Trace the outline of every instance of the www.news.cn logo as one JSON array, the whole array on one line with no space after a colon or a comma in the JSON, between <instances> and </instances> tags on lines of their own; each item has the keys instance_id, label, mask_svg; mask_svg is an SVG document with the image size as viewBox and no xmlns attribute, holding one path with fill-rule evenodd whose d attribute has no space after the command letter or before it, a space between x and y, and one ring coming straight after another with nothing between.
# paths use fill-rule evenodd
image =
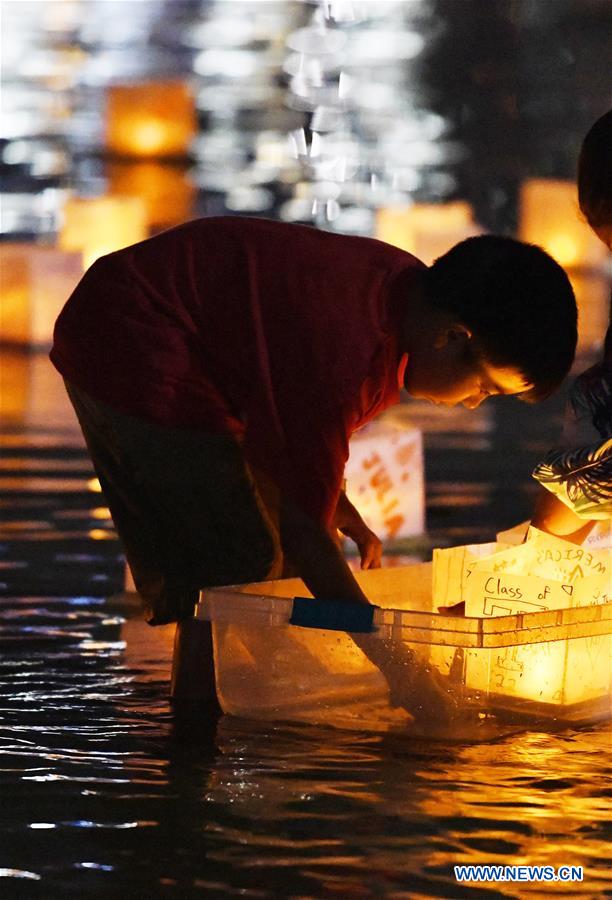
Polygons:
<instances>
[{"instance_id":1,"label":"www.news.cn logo","mask_svg":"<svg viewBox=\"0 0 612 900\"><path fill-rule=\"evenodd\" d=\"M458 865L454 867L455 879L460 882L581 882L583 878L583 866L560 866L557 870L552 866L530 866L470 865Z\"/></svg>"}]
</instances>

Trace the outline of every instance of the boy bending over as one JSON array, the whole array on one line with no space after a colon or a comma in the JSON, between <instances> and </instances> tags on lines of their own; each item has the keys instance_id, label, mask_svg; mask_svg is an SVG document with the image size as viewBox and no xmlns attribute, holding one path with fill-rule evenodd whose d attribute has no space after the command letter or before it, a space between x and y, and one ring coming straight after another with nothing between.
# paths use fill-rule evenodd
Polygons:
<instances>
[{"instance_id":1,"label":"boy bending over","mask_svg":"<svg viewBox=\"0 0 612 900\"><path fill-rule=\"evenodd\" d=\"M463 241L428 268L408 253L373 239L327 233L309 227L251 218L223 217L194 220L100 259L87 271L57 320L51 359L64 378L150 624L159 624L191 617L201 587L264 580L298 573L315 596L367 603L333 537L337 527L358 544L364 567L380 563L380 543L341 490L350 434L399 399L401 385L414 397L449 406L461 404L473 410L491 394L516 395L531 402L552 393L569 371L576 344L576 306L565 272L539 248L501 237L483 236Z\"/></svg>"}]
</instances>

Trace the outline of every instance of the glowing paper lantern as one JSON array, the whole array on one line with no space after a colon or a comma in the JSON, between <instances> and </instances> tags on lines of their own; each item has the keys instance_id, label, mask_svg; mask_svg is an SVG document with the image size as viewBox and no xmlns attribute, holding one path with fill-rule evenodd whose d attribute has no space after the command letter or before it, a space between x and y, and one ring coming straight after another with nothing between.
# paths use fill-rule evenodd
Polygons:
<instances>
[{"instance_id":1,"label":"glowing paper lantern","mask_svg":"<svg viewBox=\"0 0 612 900\"><path fill-rule=\"evenodd\" d=\"M530 640L510 646L498 646L484 654L478 650L467 651L465 658L465 685L468 690L484 691L492 696L492 701L502 706L510 705L513 698L545 704L573 705L606 693L609 688L610 670L610 635L595 632L588 634L588 640L572 641L562 640L546 641L546 627L558 624L558 617L547 613L548 609L558 610L565 608L569 614L576 612L578 627L580 622L580 609L599 605L606 594L605 576L583 579L582 583L566 584L532 576L513 576L475 571L466 601L466 615L473 616L487 611L490 618L536 612L541 620L541 637L534 639L537 630L531 632Z\"/></svg>"},{"instance_id":2,"label":"glowing paper lantern","mask_svg":"<svg viewBox=\"0 0 612 900\"><path fill-rule=\"evenodd\" d=\"M111 195L139 197L145 203L147 224L151 227L168 227L191 219L196 189L194 182L190 179L184 167L149 160L136 162L126 161L111 161L108 166L109 190Z\"/></svg>"},{"instance_id":3,"label":"glowing paper lantern","mask_svg":"<svg viewBox=\"0 0 612 900\"><path fill-rule=\"evenodd\" d=\"M196 121L194 97L189 85L181 81L152 81L144 83L113 85L107 89L107 131L106 142L108 150L120 156L155 158L185 156L196 133Z\"/></svg>"},{"instance_id":4,"label":"glowing paper lantern","mask_svg":"<svg viewBox=\"0 0 612 900\"><path fill-rule=\"evenodd\" d=\"M410 426L393 423L383 420L371 424L360 430L351 440L349 458L345 471L347 496L356 507L368 525L382 540L386 540L422 534L424 530L424 489L422 436L419 430Z\"/></svg>"},{"instance_id":5,"label":"glowing paper lantern","mask_svg":"<svg viewBox=\"0 0 612 900\"><path fill-rule=\"evenodd\" d=\"M434 593L438 602L463 599L466 619L460 618L461 628L480 621L482 633L475 648L467 642L459 650L441 646L432 646L431 661L436 667L460 680L468 694L485 696L489 705L498 708L528 711L536 703L544 714L604 697L610 687L610 628L606 624L604 608L609 596L610 552L581 547L532 529L527 542L489 554L490 545L434 550Z\"/></svg>"},{"instance_id":6,"label":"glowing paper lantern","mask_svg":"<svg viewBox=\"0 0 612 900\"><path fill-rule=\"evenodd\" d=\"M24 353L22 348L2 348L2 361L0 367L0 406L2 418L5 423L20 423L36 428L43 427L46 431L51 421L56 432L52 439L66 446L83 446L83 439L74 412L67 395L62 377L52 365L46 353ZM33 440L39 446L42 439L38 433Z\"/></svg>"},{"instance_id":7,"label":"glowing paper lantern","mask_svg":"<svg viewBox=\"0 0 612 900\"><path fill-rule=\"evenodd\" d=\"M578 337L576 370L580 371L585 365L579 360L582 355L598 355L602 350L610 313L610 290L609 285L604 277L581 273L571 272L570 279L575 294L578 311Z\"/></svg>"},{"instance_id":8,"label":"glowing paper lantern","mask_svg":"<svg viewBox=\"0 0 612 900\"><path fill-rule=\"evenodd\" d=\"M606 258L606 249L583 220L578 205L576 184L572 181L541 179L526 180L521 187L519 235L520 239L541 246L563 266L569 268L580 266L599 266Z\"/></svg>"},{"instance_id":9,"label":"glowing paper lantern","mask_svg":"<svg viewBox=\"0 0 612 900\"><path fill-rule=\"evenodd\" d=\"M480 232L473 219L471 206L463 200L444 204L414 204L410 206L382 208L377 211L376 220L376 238L412 253L428 265L456 244L463 240Z\"/></svg>"},{"instance_id":10,"label":"glowing paper lantern","mask_svg":"<svg viewBox=\"0 0 612 900\"><path fill-rule=\"evenodd\" d=\"M85 269L99 257L147 238L146 211L144 202L138 197L105 196L92 198L72 197L66 201L63 211L63 222L60 233L60 246L65 250L82 252Z\"/></svg>"},{"instance_id":11,"label":"glowing paper lantern","mask_svg":"<svg viewBox=\"0 0 612 900\"><path fill-rule=\"evenodd\" d=\"M0 265L2 270L1 297L2 310L0 324L2 342L41 348L51 346L54 323L61 309L83 273L81 254L59 250L53 247L26 243L2 243L0 247Z\"/></svg>"},{"instance_id":12,"label":"glowing paper lantern","mask_svg":"<svg viewBox=\"0 0 612 900\"><path fill-rule=\"evenodd\" d=\"M29 358L30 354L25 354L19 350L8 351L3 348L2 353L2 364L0 368L0 391L3 420L7 423L23 422L26 416L29 396Z\"/></svg>"}]
</instances>

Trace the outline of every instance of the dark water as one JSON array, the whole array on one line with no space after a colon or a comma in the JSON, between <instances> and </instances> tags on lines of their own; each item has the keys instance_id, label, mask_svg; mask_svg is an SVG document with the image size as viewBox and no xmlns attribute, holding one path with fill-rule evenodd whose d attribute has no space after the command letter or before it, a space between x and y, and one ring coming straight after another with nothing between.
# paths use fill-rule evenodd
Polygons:
<instances>
[{"instance_id":1,"label":"dark water","mask_svg":"<svg viewBox=\"0 0 612 900\"><path fill-rule=\"evenodd\" d=\"M469 862L583 865L585 881L571 889L541 885L533 896L604 896L612 887L609 871L609 732L601 728L555 733L523 732L495 742L474 745L413 741L409 744L364 734L224 719L212 730L171 714L166 696L172 627L154 631L134 618L134 610L111 606L97 598L24 598L4 602L6 643L0 670L0 752L2 779L1 897L55 898L64 896L429 897L524 896L529 885L458 886L451 866Z\"/></svg>"}]
</instances>

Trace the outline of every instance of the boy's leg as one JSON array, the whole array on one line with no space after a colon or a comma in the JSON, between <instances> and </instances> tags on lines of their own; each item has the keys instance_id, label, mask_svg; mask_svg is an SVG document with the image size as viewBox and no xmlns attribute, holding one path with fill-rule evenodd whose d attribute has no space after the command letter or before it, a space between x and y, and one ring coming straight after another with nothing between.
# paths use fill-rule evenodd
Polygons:
<instances>
[{"instance_id":1,"label":"boy's leg","mask_svg":"<svg viewBox=\"0 0 612 900\"><path fill-rule=\"evenodd\" d=\"M113 411L70 384L66 387L78 417L96 470L140 594L149 608L148 620L155 625L191 616L200 587L262 580L279 575L282 564L275 514L265 504L244 461L238 442L227 436L159 426Z\"/></svg>"},{"instance_id":2,"label":"boy's leg","mask_svg":"<svg viewBox=\"0 0 612 900\"><path fill-rule=\"evenodd\" d=\"M245 464L239 445L228 436L207 434L184 429L168 429L116 412L67 382L67 390L78 417L93 463L151 625L190 618L201 587L261 580L281 575L282 557L273 512L266 507ZM212 660L208 659L208 681L212 684Z\"/></svg>"},{"instance_id":3,"label":"boy's leg","mask_svg":"<svg viewBox=\"0 0 612 900\"><path fill-rule=\"evenodd\" d=\"M200 587L263 580L281 575L283 565L273 504L268 508L256 487L237 443L227 436L206 434L183 429L168 429L127 416L96 401L72 384L65 384L80 423L98 477L151 625L183 620L176 637L183 646L175 661L174 686L177 693L188 693L216 704L210 623L190 622ZM196 670L190 663L198 657ZM190 684L197 677L199 684Z\"/></svg>"}]
</instances>

